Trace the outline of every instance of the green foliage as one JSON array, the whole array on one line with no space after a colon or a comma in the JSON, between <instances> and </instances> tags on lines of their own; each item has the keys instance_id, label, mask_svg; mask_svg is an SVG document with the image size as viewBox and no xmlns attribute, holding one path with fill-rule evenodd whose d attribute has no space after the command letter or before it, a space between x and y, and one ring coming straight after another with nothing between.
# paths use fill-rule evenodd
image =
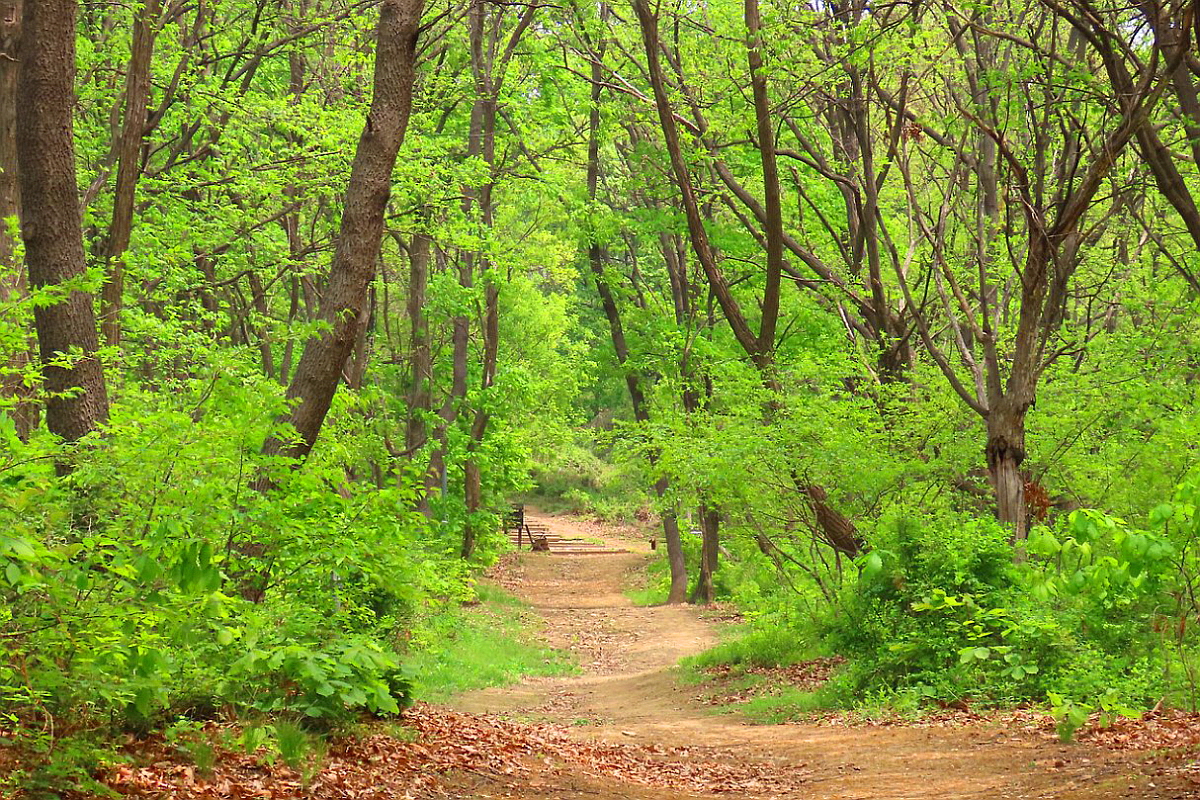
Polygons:
<instances>
[{"instance_id":1,"label":"green foliage","mask_svg":"<svg viewBox=\"0 0 1200 800\"><path fill-rule=\"evenodd\" d=\"M537 644L523 629L529 624L527 609L512 596L494 589L480 586L481 605L465 607L449 607L427 621L419 633L424 643L407 663L413 674L415 696L425 701L440 702L462 691L510 684L524 675L561 675L576 672L575 664L562 653Z\"/></svg>"},{"instance_id":2,"label":"green foliage","mask_svg":"<svg viewBox=\"0 0 1200 800\"><path fill-rule=\"evenodd\" d=\"M758 614L740 635L695 659L695 664L787 664L819 652L839 653L849 659L815 698L793 694L777 701L760 700L753 710L761 719L778 719L806 708L829 705L862 707L882 702L897 710L940 704L1007 704L1048 700L1065 740L1095 712L1103 720L1151 705L1168 695L1196 696L1190 666L1196 644L1179 614L1192 613L1179 590L1194 574L1194 482L1180 486L1174 503L1157 506L1150 515L1151 529L1138 529L1120 519L1090 510L1080 510L1033 530L1018 560L1001 526L966 515L897 513L882 521L869 535L875 546L857 561L857 575L814 616L796 617L765 609L786 607L788 600L769 594L744 595Z\"/></svg>"}]
</instances>

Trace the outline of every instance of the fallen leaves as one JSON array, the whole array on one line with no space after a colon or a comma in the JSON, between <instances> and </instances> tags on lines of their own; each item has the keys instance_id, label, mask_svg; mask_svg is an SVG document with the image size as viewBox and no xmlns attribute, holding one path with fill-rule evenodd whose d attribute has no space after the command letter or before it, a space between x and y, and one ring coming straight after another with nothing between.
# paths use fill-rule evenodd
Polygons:
<instances>
[{"instance_id":1,"label":"fallen leaves","mask_svg":"<svg viewBox=\"0 0 1200 800\"><path fill-rule=\"evenodd\" d=\"M475 773L515 784L530 780L535 771L579 772L603 779L703 794L730 794L742 797L786 797L798 793L809 772L802 766L749 762L719 748L691 748L578 740L561 726L520 723L486 715L465 714L421 705L404 713L403 722L416 733L413 742L380 733L333 743L320 769L307 784L287 766L265 762L260 754L249 755L221 750L211 774L203 776L156 740L140 743L129 752L134 761L147 766L115 765L100 777L113 789L125 797L189 800L292 800L303 797L324 800L390 800L421 797L437 788L439 777L451 773Z\"/></svg>"}]
</instances>

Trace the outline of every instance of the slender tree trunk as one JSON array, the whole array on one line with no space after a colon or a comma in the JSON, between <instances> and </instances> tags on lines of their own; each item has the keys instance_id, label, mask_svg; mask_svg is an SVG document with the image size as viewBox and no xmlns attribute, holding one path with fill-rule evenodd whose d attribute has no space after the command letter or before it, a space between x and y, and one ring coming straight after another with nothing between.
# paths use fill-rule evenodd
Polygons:
<instances>
[{"instance_id":1,"label":"slender tree trunk","mask_svg":"<svg viewBox=\"0 0 1200 800\"><path fill-rule=\"evenodd\" d=\"M72 0L40 0L24 4L22 37L19 45L20 75L18 80L17 153L20 166L20 214L29 281L33 289L59 285L84 274L85 262L74 149L72 112L75 96L76 3ZM108 419L108 402L102 367L96 356L98 340L92 296L75 290L62 299L34 310L47 399L47 427L67 442L79 440ZM63 354L75 350L81 354L63 366Z\"/></svg>"},{"instance_id":2,"label":"slender tree trunk","mask_svg":"<svg viewBox=\"0 0 1200 800\"><path fill-rule=\"evenodd\" d=\"M101 294L101 324L106 344L116 346L120 344L125 267L124 259L131 237L136 189L141 172L140 161L141 148L147 121L147 109L150 97L152 55L162 0L146 0L135 16L131 55L126 76L124 119L118 146L118 167L113 211L104 254L108 264L108 275Z\"/></svg>"},{"instance_id":3,"label":"slender tree trunk","mask_svg":"<svg viewBox=\"0 0 1200 800\"><path fill-rule=\"evenodd\" d=\"M667 604L678 604L686 602L688 585L687 572L677 515L674 509L669 509L662 512L661 516L670 569L671 581ZM655 491L660 500L667 495L669 488L668 478L659 478L655 485Z\"/></svg>"},{"instance_id":4,"label":"slender tree trunk","mask_svg":"<svg viewBox=\"0 0 1200 800\"><path fill-rule=\"evenodd\" d=\"M764 180L766 215L765 233L767 256L766 284L763 295L760 328L755 351L749 354L762 360L760 368L767 363L761 356L774 352L779 306L781 278L784 264L784 236L781 193L777 164L775 134L768 93L767 78L761 54L761 23L758 0L744 0L744 17L748 32L747 51L761 162Z\"/></svg>"},{"instance_id":5,"label":"slender tree trunk","mask_svg":"<svg viewBox=\"0 0 1200 800\"><path fill-rule=\"evenodd\" d=\"M522 13L499 54L497 46L504 11L502 7L491 12L493 28L490 45L485 48L484 23L488 16L488 7L484 0L472 0L470 14L470 41L472 66L476 87L476 100L472 115L471 142L470 150L482 157L489 170L488 181L473 194L483 229L490 232L494 225L493 191L495 154L495 129L500 92L508 62L532 20L536 6L529 6ZM467 526L464 536L463 557L470 557L480 532L476 516L483 506L481 465L478 457L490 420L490 413L482 407L475 410L465 463ZM494 383L499 351L499 281L488 252L479 252L477 262L483 283L484 303L482 327L483 353L481 388L486 392Z\"/></svg>"},{"instance_id":6,"label":"slender tree trunk","mask_svg":"<svg viewBox=\"0 0 1200 800\"><path fill-rule=\"evenodd\" d=\"M22 0L0 0L0 302L8 302L27 295L27 285L24 272L16 257L16 238L9 223L19 218L20 200L16 137L19 65L17 50L21 27ZM22 347L10 354L0 388L0 393L14 405L8 410L14 421L17 435L24 441L28 438L36 419L36 407L28 400L29 392L20 377L30 362L31 350Z\"/></svg>"},{"instance_id":7,"label":"slender tree trunk","mask_svg":"<svg viewBox=\"0 0 1200 800\"><path fill-rule=\"evenodd\" d=\"M452 348L451 383L450 392L439 409L440 422L436 434L438 445L432 454L430 468L433 478L439 485L440 494L444 497L448 489L448 451L449 431L456 425L461 407L465 401L467 389L470 325L470 318L460 314L453 317L451 339ZM460 285L465 282L470 285L470 271L464 273L460 265L459 270ZM439 249L439 261L444 258Z\"/></svg>"},{"instance_id":8,"label":"slender tree trunk","mask_svg":"<svg viewBox=\"0 0 1200 800\"><path fill-rule=\"evenodd\" d=\"M618 363L625 371L625 381L631 401L635 420L642 423L649 422L649 413L638 373L627 364L629 352L619 308L605 277L605 269L608 258L607 249L593 236L589 249L589 259L598 293L609 325L610 334ZM597 201L600 173L600 101L602 97L602 77L600 60L596 59L592 65L592 82L587 173L587 187L589 199L593 204ZM671 574L671 588L667 602L672 605L685 601L688 578L676 514L672 511L661 514L661 520ZM655 489L660 499L668 493L670 479L664 476L656 482ZM605 48L602 44L600 50L601 57Z\"/></svg>"},{"instance_id":9,"label":"slender tree trunk","mask_svg":"<svg viewBox=\"0 0 1200 800\"><path fill-rule=\"evenodd\" d=\"M406 451L414 454L426 445L428 438L428 416L432 410L432 355L428 322L424 309L428 284L431 241L427 233L419 232L414 234L409 246L409 258L410 264L407 309L410 322L411 374L408 404L409 408L405 437ZM418 502L418 509L428 517L430 513L429 497L436 489L437 476L431 468L426 471L423 482L424 490Z\"/></svg>"},{"instance_id":10,"label":"slender tree trunk","mask_svg":"<svg viewBox=\"0 0 1200 800\"><path fill-rule=\"evenodd\" d=\"M354 347L380 251L387 202L391 187L391 176L410 116L417 44L423 0L384 0L380 13L374 81L374 95L352 167L336 249L322 301L321 315L329 328L307 341L286 397L296 403L287 420L297 431L300 441L291 444L272 437L264 445L264 453L305 458L314 445L341 378L344 365Z\"/></svg>"},{"instance_id":11,"label":"slender tree trunk","mask_svg":"<svg viewBox=\"0 0 1200 800\"><path fill-rule=\"evenodd\" d=\"M248 276L248 281L251 292L251 298L254 312L259 318L259 348L264 373L269 379L274 380L276 375L273 355L272 351L269 309L264 287L260 276L255 272L251 271Z\"/></svg>"},{"instance_id":12,"label":"slender tree trunk","mask_svg":"<svg viewBox=\"0 0 1200 800\"><path fill-rule=\"evenodd\" d=\"M698 510L702 534L702 547L699 574L697 584L692 594L691 602L704 604L711 603L715 598L714 575L718 566L720 543L720 511L706 502L701 502Z\"/></svg>"}]
</instances>

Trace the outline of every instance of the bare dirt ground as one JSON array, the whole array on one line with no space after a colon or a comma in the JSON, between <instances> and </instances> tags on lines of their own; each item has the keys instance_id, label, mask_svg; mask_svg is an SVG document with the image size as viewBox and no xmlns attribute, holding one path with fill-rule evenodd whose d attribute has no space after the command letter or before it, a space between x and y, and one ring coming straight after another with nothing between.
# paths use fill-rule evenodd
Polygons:
<instances>
[{"instance_id":1,"label":"bare dirt ground","mask_svg":"<svg viewBox=\"0 0 1200 800\"><path fill-rule=\"evenodd\" d=\"M1085 744L1060 744L1044 731L1000 720L929 726L854 726L831 720L811 724L753 725L704 704L696 687L679 685L672 670L679 660L715 644L721 622L692 607L634 607L622 592L644 569L650 552L645 539L563 517L541 517L565 535L603 539L632 552L612 555L560 555L525 553L507 560L495 580L528 601L543 620L541 636L551 645L575 652L583 671L576 677L530 680L518 686L468 693L452 704L469 721L510 721L600 750L591 759L562 759L563 744L546 744L546 753L520 753L521 771L511 777L477 773L451 774L433 794L444 797L579 798L664 800L705 796L827 798L831 800L899 800L910 798L1061 798L1074 800L1200 798L1200 789L1174 756L1163 766L1146 753L1117 752ZM628 750L641 766L624 770L607 762ZM668 778L659 780L652 773L661 766Z\"/></svg>"}]
</instances>

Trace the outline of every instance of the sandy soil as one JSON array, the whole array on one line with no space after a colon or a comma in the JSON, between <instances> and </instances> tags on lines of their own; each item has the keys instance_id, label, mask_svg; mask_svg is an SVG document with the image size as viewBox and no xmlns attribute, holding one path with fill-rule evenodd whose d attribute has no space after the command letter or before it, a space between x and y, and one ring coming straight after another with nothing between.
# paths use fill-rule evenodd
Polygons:
<instances>
[{"instance_id":1,"label":"sandy soil","mask_svg":"<svg viewBox=\"0 0 1200 800\"><path fill-rule=\"evenodd\" d=\"M995 722L946 727L858 727L833 724L752 725L701 703L696 687L678 685L672 670L679 659L709 647L717 640L719 623L694 607L633 607L621 590L638 578L649 557L646 539L635 532L614 531L562 517L541 517L565 535L603 539L635 552L606 555L521 554L509 562L499 580L532 604L544 622L541 636L551 645L575 652L584 673L574 677L531 680L518 686L464 694L452 704L458 710L561 724L582 740L687 747L687 759L763 764L764 769L795 773L797 786L788 796L834 800L900 800L908 798L1065 798L1084 800L1107 798L1148 798L1154 800L1200 796L1183 781L1157 774L1134 756L1106 751L1079 744L1063 745L1026 731L1009 729ZM549 763L518 785L476 775L453 776L445 797L665 799L702 796L616 781L580 768L565 768Z\"/></svg>"}]
</instances>

